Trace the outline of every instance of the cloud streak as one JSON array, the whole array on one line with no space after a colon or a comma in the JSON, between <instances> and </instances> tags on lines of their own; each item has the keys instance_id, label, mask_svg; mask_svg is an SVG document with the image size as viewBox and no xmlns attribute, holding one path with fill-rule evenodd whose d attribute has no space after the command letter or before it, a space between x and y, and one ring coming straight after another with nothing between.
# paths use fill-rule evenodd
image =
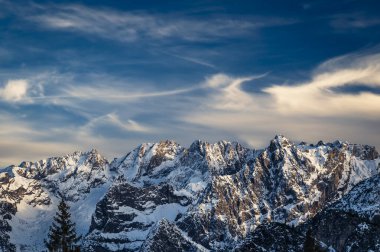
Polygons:
<instances>
[{"instance_id":1,"label":"cloud streak","mask_svg":"<svg viewBox=\"0 0 380 252\"><path fill-rule=\"evenodd\" d=\"M46 103L52 103L57 104L61 100L77 100L86 101L84 100L100 101L106 103L119 103L123 101L134 101L138 99L151 98L170 96L174 96L191 92L198 89L205 88L201 86L195 86L187 88L161 91L133 91L135 90L128 91L124 89L117 90L116 88L110 88L110 86L95 85L91 86L76 86L78 87L70 86L66 87L63 94L53 95L49 95L29 96L25 93L17 93L24 90L13 90L20 87L12 87L12 92L11 94L8 88L4 94L4 99L7 101L11 100L20 101L40 101Z\"/></svg>"},{"instance_id":2,"label":"cloud streak","mask_svg":"<svg viewBox=\"0 0 380 252\"><path fill-rule=\"evenodd\" d=\"M181 59L185 61L189 62L203 66L209 67L209 68L213 69L217 69L217 67L216 66L201 59L199 59L192 57L187 56L183 56L176 54L169 53L165 52L161 52L163 53L170 56Z\"/></svg>"}]
</instances>

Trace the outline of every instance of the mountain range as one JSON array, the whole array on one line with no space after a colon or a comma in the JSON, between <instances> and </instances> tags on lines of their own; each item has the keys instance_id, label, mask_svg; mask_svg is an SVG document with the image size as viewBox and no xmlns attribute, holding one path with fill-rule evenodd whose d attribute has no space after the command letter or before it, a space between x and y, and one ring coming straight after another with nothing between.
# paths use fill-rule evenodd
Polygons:
<instances>
[{"instance_id":1,"label":"mountain range","mask_svg":"<svg viewBox=\"0 0 380 252\"><path fill-rule=\"evenodd\" d=\"M0 170L0 251L45 251L44 242L61 196L71 205L72 219L76 224L77 232L83 236L81 244L82 251L281 251L304 251L305 241L311 237L320 251L380 251L380 156L374 147L339 141L325 143L321 141L316 144L294 143L278 134L266 148L258 150L247 148L235 142L222 141L212 144L197 139L188 149L171 140L157 143L145 143L123 156L108 162L97 150L78 152L60 157L54 157L35 162L23 162L17 166L10 166Z\"/></svg>"}]
</instances>

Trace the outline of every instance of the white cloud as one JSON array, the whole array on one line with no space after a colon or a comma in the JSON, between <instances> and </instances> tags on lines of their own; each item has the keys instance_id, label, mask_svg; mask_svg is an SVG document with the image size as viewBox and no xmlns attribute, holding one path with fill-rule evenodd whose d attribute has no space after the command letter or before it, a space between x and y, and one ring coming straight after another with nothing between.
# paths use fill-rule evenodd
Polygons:
<instances>
[{"instance_id":1,"label":"white cloud","mask_svg":"<svg viewBox=\"0 0 380 252\"><path fill-rule=\"evenodd\" d=\"M223 87L225 87L229 85L233 79L230 77L228 75L219 73L206 78L206 85L212 88Z\"/></svg>"},{"instance_id":2,"label":"white cloud","mask_svg":"<svg viewBox=\"0 0 380 252\"><path fill-rule=\"evenodd\" d=\"M275 105L275 110L283 114L290 115L300 115L333 116L356 117L363 117L368 118L380 116L380 95L368 92L362 92L358 94L351 94L336 92L336 88L352 85L380 87L380 53L368 56L351 55L333 60L322 65L316 72L309 81L292 85L276 85L262 90L271 95Z\"/></svg>"},{"instance_id":3,"label":"white cloud","mask_svg":"<svg viewBox=\"0 0 380 252\"><path fill-rule=\"evenodd\" d=\"M11 102L16 102L21 100L26 97L28 89L28 82L29 81L20 79L21 80L9 80L4 87L0 89L0 98L6 101Z\"/></svg>"},{"instance_id":4,"label":"white cloud","mask_svg":"<svg viewBox=\"0 0 380 252\"><path fill-rule=\"evenodd\" d=\"M248 107L254 103L252 96L241 89L241 85L246 82L255 80L261 78L265 77L266 74L262 75L245 77L239 78L235 78L228 76L224 74L216 74L206 79L206 86L215 89L212 95L209 100L209 106L216 109L223 110L228 110L245 111Z\"/></svg>"}]
</instances>

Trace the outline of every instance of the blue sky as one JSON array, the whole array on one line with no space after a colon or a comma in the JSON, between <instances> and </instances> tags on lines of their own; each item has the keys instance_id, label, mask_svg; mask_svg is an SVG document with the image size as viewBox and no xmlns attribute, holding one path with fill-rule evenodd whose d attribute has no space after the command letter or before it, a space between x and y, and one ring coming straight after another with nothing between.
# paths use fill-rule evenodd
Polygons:
<instances>
[{"instance_id":1,"label":"blue sky","mask_svg":"<svg viewBox=\"0 0 380 252\"><path fill-rule=\"evenodd\" d=\"M0 165L16 164L25 159L32 160L95 148L110 158L124 154L140 143L172 139L187 147L195 138L213 142L223 139L239 141L248 147L263 148L275 134L282 134L295 141L315 142L319 140L330 141L337 139L380 146L380 22L378 1L115 1L0 1Z\"/></svg>"}]
</instances>

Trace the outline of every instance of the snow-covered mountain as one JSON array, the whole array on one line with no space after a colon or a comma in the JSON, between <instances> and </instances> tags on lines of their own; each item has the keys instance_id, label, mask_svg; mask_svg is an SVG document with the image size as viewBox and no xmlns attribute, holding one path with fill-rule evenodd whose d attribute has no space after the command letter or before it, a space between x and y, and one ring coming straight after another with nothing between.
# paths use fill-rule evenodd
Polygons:
<instances>
[{"instance_id":1,"label":"snow-covered mountain","mask_svg":"<svg viewBox=\"0 0 380 252\"><path fill-rule=\"evenodd\" d=\"M60 196L64 197L69 202L78 232L83 235L82 251L222 251L278 251L282 244L283 251L303 251L306 230L311 230L314 237L326 249L341 251L360 251L360 242L367 244L365 248L375 250L380 246L379 222L380 210L380 185L379 180L380 158L374 147L352 144L340 141L310 145L304 143L296 144L281 136L276 136L265 149L257 150L246 148L237 143L223 141L213 144L197 140L189 148L185 148L172 141L165 141L154 144L142 144L124 156L109 162L95 150L86 153L78 152L63 157L51 158L34 163L26 162L0 170L0 251L44 251L43 240L46 236ZM350 230L343 229L346 221L353 225ZM333 223L343 226L333 231ZM358 242L354 244L348 241L353 236ZM365 241L372 236L371 242Z\"/></svg>"}]
</instances>

